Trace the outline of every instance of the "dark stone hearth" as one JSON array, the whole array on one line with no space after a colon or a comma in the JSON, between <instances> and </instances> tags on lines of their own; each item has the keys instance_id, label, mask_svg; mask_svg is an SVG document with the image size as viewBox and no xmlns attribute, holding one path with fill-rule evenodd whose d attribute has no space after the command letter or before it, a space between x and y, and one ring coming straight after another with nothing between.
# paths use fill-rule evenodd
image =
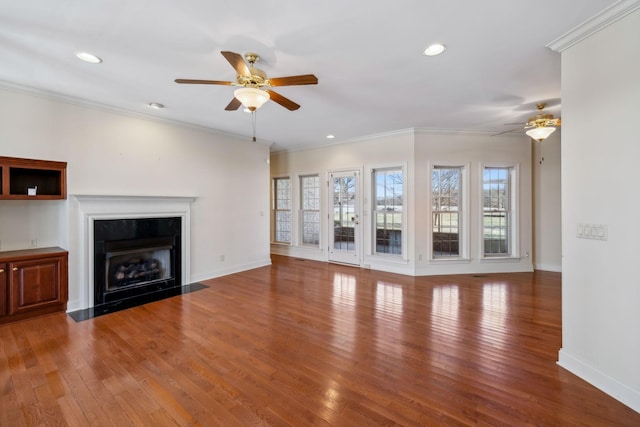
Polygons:
<instances>
[{"instance_id":1,"label":"dark stone hearth","mask_svg":"<svg viewBox=\"0 0 640 427\"><path fill-rule=\"evenodd\" d=\"M159 292L149 293L123 300L102 304L98 306L86 309L69 312L68 315L78 322L94 318L102 315L111 313L167 298L197 291L209 287L200 283L192 283L192 284L176 288L172 288Z\"/></svg>"}]
</instances>

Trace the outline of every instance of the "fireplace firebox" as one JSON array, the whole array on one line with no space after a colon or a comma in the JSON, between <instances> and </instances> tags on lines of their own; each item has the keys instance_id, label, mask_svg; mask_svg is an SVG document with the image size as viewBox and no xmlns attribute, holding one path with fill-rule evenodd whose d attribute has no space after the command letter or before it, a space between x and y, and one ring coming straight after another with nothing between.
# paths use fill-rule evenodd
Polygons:
<instances>
[{"instance_id":1,"label":"fireplace firebox","mask_svg":"<svg viewBox=\"0 0 640 427\"><path fill-rule=\"evenodd\" d=\"M137 299L148 300L157 294L162 297L172 292L176 295L181 292L181 217L167 217L165 218L135 218L94 220L94 307L130 302Z\"/></svg>"}]
</instances>

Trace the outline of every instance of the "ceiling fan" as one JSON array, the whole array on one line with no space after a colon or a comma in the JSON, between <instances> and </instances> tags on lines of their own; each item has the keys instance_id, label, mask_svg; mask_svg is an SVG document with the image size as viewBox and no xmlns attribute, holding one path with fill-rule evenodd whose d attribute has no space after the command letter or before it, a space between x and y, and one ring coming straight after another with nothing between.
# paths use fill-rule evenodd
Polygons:
<instances>
[{"instance_id":1,"label":"ceiling fan","mask_svg":"<svg viewBox=\"0 0 640 427\"><path fill-rule=\"evenodd\" d=\"M312 74L273 78L268 78L265 72L253 66L259 59L259 55L252 52L245 53L244 58L239 54L229 51L222 51L221 53L237 72L236 82L228 81L184 79L176 79L175 83L188 84L204 84L217 85L240 86L234 92L234 97L224 109L228 111L235 111L243 104L252 113L270 99L287 109L291 111L299 109L300 105L268 88L274 87L298 85L310 85L319 83L317 77Z\"/></svg>"},{"instance_id":2,"label":"ceiling fan","mask_svg":"<svg viewBox=\"0 0 640 427\"><path fill-rule=\"evenodd\" d=\"M527 129L526 134L530 137L540 142L547 138L555 131L557 127L561 126L561 118L554 118L552 114L544 114L542 110L546 107L546 103L540 103L535 105L538 111L537 115L529 118L527 122L525 123L523 128ZM495 135L498 135L514 131L518 129L507 131ZM522 124L520 123L512 123L515 124Z\"/></svg>"}]
</instances>

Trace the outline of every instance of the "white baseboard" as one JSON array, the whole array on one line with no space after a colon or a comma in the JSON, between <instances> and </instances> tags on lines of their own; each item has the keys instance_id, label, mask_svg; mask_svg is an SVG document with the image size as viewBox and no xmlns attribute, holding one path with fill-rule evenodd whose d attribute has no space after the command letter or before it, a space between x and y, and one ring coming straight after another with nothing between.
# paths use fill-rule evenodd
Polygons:
<instances>
[{"instance_id":1,"label":"white baseboard","mask_svg":"<svg viewBox=\"0 0 640 427\"><path fill-rule=\"evenodd\" d=\"M271 265L270 257L262 260L251 263L234 265L226 268L208 272L197 274L192 273L190 283L194 283L228 275L248 270L265 266Z\"/></svg>"},{"instance_id":2,"label":"white baseboard","mask_svg":"<svg viewBox=\"0 0 640 427\"><path fill-rule=\"evenodd\" d=\"M557 272L561 273L562 269L561 265L547 264L540 264L536 263L535 266L535 270L540 270L544 271Z\"/></svg>"},{"instance_id":3,"label":"white baseboard","mask_svg":"<svg viewBox=\"0 0 640 427\"><path fill-rule=\"evenodd\" d=\"M85 308L84 306L79 299L73 299L75 300L70 300L67 302L67 306L66 313L68 313L80 310Z\"/></svg>"},{"instance_id":4,"label":"white baseboard","mask_svg":"<svg viewBox=\"0 0 640 427\"><path fill-rule=\"evenodd\" d=\"M640 391L633 389L593 367L583 362L576 357L568 353L563 348L559 352L559 357L558 364L604 392L628 406L635 411L640 413Z\"/></svg>"}]
</instances>

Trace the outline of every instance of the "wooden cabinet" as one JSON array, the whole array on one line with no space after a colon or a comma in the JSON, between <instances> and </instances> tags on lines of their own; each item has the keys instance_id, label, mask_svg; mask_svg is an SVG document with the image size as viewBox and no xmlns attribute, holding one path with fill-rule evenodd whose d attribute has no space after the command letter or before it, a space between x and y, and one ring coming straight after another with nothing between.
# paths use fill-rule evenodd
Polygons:
<instances>
[{"instance_id":1,"label":"wooden cabinet","mask_svg":"<svg viewBox=\"0 0 640 427\"><path fill-rule=\"evenodd\" d=\"M53 247L14 251L0 252L0 269L4 270L0 275L0 324L56 312L65 311L68 298L68 252L60 248Z\"/></svg>"},{"instance_id":2,"label":"wooden cabinet","mask_svg":"<svg viewBox=\"0 0 640 427\"><path fill-rule=\"evenodd\" d=\"M66 199L66 162L5 157L0 157L0 199L28 200L37 199L43 200Z\"/></svg>"},{"instance_id":3,"label":"wooden cabinet","mask_svg":"<svg viewBox=\"0 0 640 427\"><path fill-rule=\"evenodd\" d=\"M0 319L7 314L6 310L7 302L7 289L8 285L7 276L7 267L5 263L0 263Z\"/></svg>"}]
</instances>

